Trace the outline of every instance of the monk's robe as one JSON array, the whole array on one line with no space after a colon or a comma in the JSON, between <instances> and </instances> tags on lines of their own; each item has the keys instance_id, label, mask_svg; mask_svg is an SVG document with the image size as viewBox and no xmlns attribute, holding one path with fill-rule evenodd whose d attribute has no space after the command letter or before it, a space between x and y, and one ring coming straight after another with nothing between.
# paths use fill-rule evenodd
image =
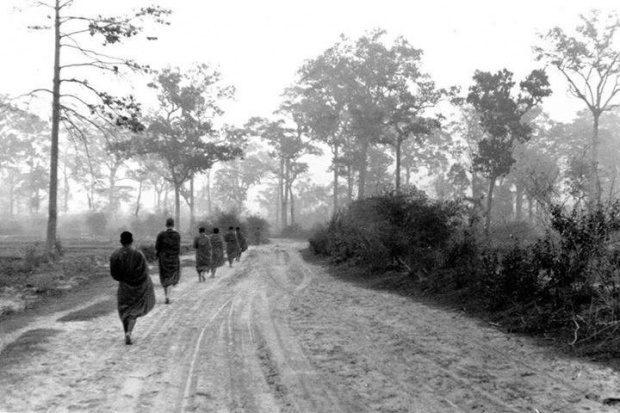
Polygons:
<instances>
[{"instance_id":1,"label":"monk's robe","mask_svg":"<svg viewBox=\"0 0 620 413\"><path fill-rule=\"evenodd\" d=\"M120 318L124 322L129 318L137 318L145 315L152 310L155 304L155 296L153 284L149 275L147 262L142 252L130 246L124 246L113 253L110 258L110 270L112 278L119 282L117 293L117 307Z\"/></svg>"},{"instance_id":2,"label":"monk's robe","mask_svg":"<svg viewBox=\"0 0 620 413\"><path fill-rule=\"evenodd\" d=\"M200 234L194 238L193 248L195 248L196 266L197 272L204 272L210 270L211 266L212 254L212 248L210 238L207 234Z\"/></svg>"},{"instance_id":3,"label":"monk's robe","mask_svg":"<svg viewBox=\"0 0 620 413\"><path fill-rule=\"evenodd\" d=\"M244 252L247 250L248 246L246 238L244 234L240 231L238 232L237 233L237 237L239 242L240 252Z\"/></svg>"},{"instance_id":4,"label":"monk's robe","mask_svg":"<svg viewBox=\"0 0 620 413\"><path fill-rule=\"evenodd\" d=\"M225 264L224 251L224 240L220 234L211 234L212 256L212 268L217 268Z\"/></svg>"},{"instance_id":5,"label":"monk's robe","mask_svg":"<svg viewBox=\"0 0 620 413\"><path fill-rule=\"evenodd\" d=\"M230 260L237 257L239 253L239 243L235 232L227 232L224 236L224 240L226 244L226 253Z\"/></svg>"},{"instance_id":6,"label":"monk's robe","mask_svg":"<svg viewBox=\"0 0 620 413\"><path fill-rule=\"evenodd\" d=\"M181 270L180 263L180 234L176 231L172 229L168 229L159 233L156 240L156 252L159 264L159 274L161 285L165 287L177 285L180 279Z\"/></svg>"}]
</instances>

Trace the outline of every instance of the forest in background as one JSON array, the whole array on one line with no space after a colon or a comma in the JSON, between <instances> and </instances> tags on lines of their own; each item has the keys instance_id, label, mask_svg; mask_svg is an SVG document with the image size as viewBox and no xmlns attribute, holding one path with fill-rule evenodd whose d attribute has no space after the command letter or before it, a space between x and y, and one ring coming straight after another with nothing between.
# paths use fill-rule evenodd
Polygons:
<instances>
[{"instance_id":1,"label":"forest in background","mask_svg":"<svg viewBox=\"0 0 620 413\"><path fill-rule=\"evenodd\" d=\"M3 137L0 166L5 191L0 197L4 217L1 234L39 234L47 227L47 247L58 223L73 235L103 235L169 215L175 216L181 230L191 232L199 220L209 220L215 213L258 214L264 217L275 231L299 232L312 228L352 202L390 190L401 191L422 187L436 200L461 199L480 212L486 233L494 226L520 222L541 225L549 222L550 206L558 204L568 209L584 209L616 199L619 115L617 105L619 67L613 41L617 38L618 19L593 10L571 33L552 27L533 48L531 74L517 80L509 68L494 72L475 71L471 84L439 89L423 67L423 52L401 37L394 38L378 28L355 40L343 35L334 45L299 68L297 81L283 92L280 109L270 118L250 117L244 125L222 125L223 104L235 96L234 86L224 84L219 71L205 62L183 69L172 66L160 69L107 54L106 47L118 47L143 33L138 23L150 20L162 25L171 11L153 7L124 18L68 16L73 1L55 1L48 4L56 13L55 27L32 26L34 30L52 28L58 40L55 80L50 90L36 90L21 98L2 96L0 123ZM141 78L156 104L146 107L133 96L114 95L106 91L104 79L118 76L123 70ZM553 121L543 110L545 97L568 90L584 107L570 123ZM308 165L318 156L330 159L331 183L315 182ZM52 117L47 119L30 111L21 101L52 96ZM560 91L552 91L546 72L553 72L565 81Z\"/></svg>"}]
</instances>

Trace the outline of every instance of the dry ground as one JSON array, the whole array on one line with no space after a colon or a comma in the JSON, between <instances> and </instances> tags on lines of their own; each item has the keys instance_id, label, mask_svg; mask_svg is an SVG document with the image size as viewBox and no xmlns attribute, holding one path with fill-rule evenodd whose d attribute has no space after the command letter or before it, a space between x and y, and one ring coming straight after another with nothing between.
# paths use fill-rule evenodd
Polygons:
<instances>
[{"instance_id":1,"label":"dry ground","mask_svg":"<svg viewBox=\"0 0 620 413\"><path fill-rule=\"evenodd\" d=\"M371 289L330 276L321 265L304 261L299 252L306 244L278 240L269 245L251 248L233 268L222 267L215 278L199 284L193 268L184 268L181 284L173 292L171 305L163 304L161 288L156 281L158 304L150 314L138 320L133 347L124 345L121 325L115 310L113 281L101 279L96 292L57 305L39 309L39 315L4 319L0 328L0 411L7 412L318 412L417 412L422 413L445 412L587 412L598 413L618 411L612 398L620 396L620 375L611 369L561 356L520 337L510 336L462 314L434 307L410 298Z\"/></svg>"}]
</instances>

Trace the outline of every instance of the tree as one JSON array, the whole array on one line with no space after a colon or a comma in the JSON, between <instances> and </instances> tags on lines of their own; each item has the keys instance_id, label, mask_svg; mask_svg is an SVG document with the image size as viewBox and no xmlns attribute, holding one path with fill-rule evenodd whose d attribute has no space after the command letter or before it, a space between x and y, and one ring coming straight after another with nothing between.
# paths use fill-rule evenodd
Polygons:
<instances>
[{"instance_id":1,"label":"tree","mask_svg":"<svg viewBox=\"0 0 620 413\"><path fill-rule=\"evenodd\" d=\"M304 228L308 228L314 225L324 223L329 215L330 209L329 205L330 201L330 190L328 186L321 185L313 182L309 179L303 179L296 184L296 188L298 195L298 220Z\"/></svg>"},{"instance_id":2,"label":"tree","mask_svg":"<svg viewBox=\"0 0 620 413\"><path fill-rule=\"evenodd\" d=\"M135 71L145 71L144 67L131 60L113 57L108 54L97 51L97 47L89 48L85 35L102 39L102 46L115 45L142 32L144 19L148 17L154 18L156 22L167 24L163 19L171 11L155 6L142 8L130 16L115 17L71 15L69 11L77 0L36 0L35 4L51 10L53 26L35 25L30 27L35 30L53 29L54 56L52 89L38 89L30 93L44 92L49 93L52 99L49 196L46 250L51 255L55 244L57 228L57 202L58 180L59 137L61 122L65 127L80 130L80 123L92 123L91 116L97 114L107 121L109 128L122 127L138 130L142 128L140 121L140 106L132 96L120 98L107 93L87 78L78 78L75 70L87 70L109 73L115 76L119 75L123 68ZM68 56L77 59L70 63L61 63L62 58L66 52L71 52ZM148 36L149 41L155 37Z\"/></svg>"},{"instance_id":3,"label":"tree","mask_svg":"<svg viewBox=\"0 0 620 413\"><path fill-rule=\"evenodd\" d=\"M316 58L307 62L298 70L299 80L297 86L289 90L290 99L298 98L299 110L305 114L305 123L310 138L318 142L322 142L328 145L332 154L333 187L332 198L332 214L336 213L339 207L338 195L339 191L339 177L341 173L341 152L347 141L350 134L349 125L349 118L346 113L347 107L347 98L345 90L348 75L344 67L345 61L343 57L344 51L337 44Z\"/></svg>"},{"instance_id":4,"label":"tree","mask_svg":"<svg viewBox=\"0 0 620 413\"><path fill-rule=\"evenodd\" d=\"M242 213L250 189L260 183L262 179L269 171L269 158L267 154L259 151L257 146L252 146L245 149L246 154L243 159L227 162L215 172L214 183L214 188L217 198L224 209L235 209L238 213Z\"/></svg>"},{"instance_id":5,"label":"tree","mask_svg":"<svg viewBox=\"0 0 620 413\"><path fill-rule=\"evenodd\" d=\"M403 142L414 137L422 142L439 125L437 119L426 112L437 104L447 91L436 89L433 81L420 70L422 51L413 47L404 38L399 37L390 45L386 45L385 39L386 31L378 29L370 32L354 41L342 36L340 40L318 57L304 65L299 72L300 78L296 92L300 100L300 110L304 112L311 138L330 144L333 156L334 182L334 211L337 207L338 175L344 173L349 183L349 194L352 193L351 182L355 172L358 178L357 193L358 198L364 198L367 185L370 149L380 142L394 147L396 164L395 185L398 191L401 184L401 151Z\"/></svg>"},{"instance_id":6,"label":"tree","mask_svg":"<svg viewBox=\"0 0 620 413\"><path fill-rule=\"evenodd\" d=\"M473 78L474 84L470 87L467 97L467 102L472 105L478 114L480 124L486 135L478 143L478 150L473 161L474 169L484 173L488 179L488 188L486 209L485 231L487 235L490 228L493 194L497 179L509 173L514 162L513 153L516 143L529 141L532 130L531 126L523 122L523 117L545 97L551 94L548 79L544 71L534 70L519 85L519 92L517 96L512 96L515 83L512 79L513 75L510 71L504 69L494 74L487 72L476 71Z\"/></svg>"},{"instance_id":7,"label":"tree","mask_svg":"<svg viewBox=\"0 0 620 413\"><path fill-rule=\"evenodd\" d=\"M571 194L579 205L583 201L587 204L594 172L590 161L589 152L593 117L589 110L585 109L578 112L576 117L569 123L562 123L555 125L549 133L553 143L553 157L562 168ZM617 161L620 149L618 144L617 137L620 132L620 114L616 111L603 113L599 122L599 154L596 172L598 176L601 190L601 202L612 200L616 194L619 169Z\"/></svg>"},{"instance_id":8,"label":"tree","mask_svg":"<svg viewBox=\"0 0 620 413\"><path fill-rule=\"evenodd\" d=\"M30 112L16 107L8 103L4 98L0 96L0 171L4 172L8 178L9 196L9 215L12 216L19 197L22 196L26 198L30 212L38 212L42 198L41 193L45 188L43 184L48 177L46 168L44 166L45 156L49 154L49 146L44 142L40 142L39 136L49 131L49 124Z\"/></svg>"},{"instance_id":9,"label":"tree","mask_svg":"<svg viewBox=\"0 0 620 413\"><path fill-rule=\"evenodd\" d=\"M589 206L600 202L601 192L601 184L598 172L599 152L599 128L600 118L603 113L611 111L620 106L620 50L614 49L614 42L617 38L617 33L620 28L620 21L615 12L603 17L599 10L593 10L587 15L580 15L582 24L577 27L575 35L568 35L559 27L553 28L541 37L544 44L534 48L537 59L547 62L558 70L568 82L568 89L572 95L585 103L593 118L590 148L590 165L591 171Z\"/></svg>"},{"instance_id":10,"label":"tree","mask_svg":"<svg viewBox=\"0 0 620 413\"><path fill-rule=\"evenodd\" d=\"M219 106L221 100L232 97L235 88L220 85L220 74L205 64L199 64L184 72L177 68L169 68L161 70L150 86L158 90L159 107L156 113L149 121L146 131L128 140L116 143L111 146L113 150L124 154L128 157L150 155L154 155L163 161L167 169L163 174L164 178L173 186L175 194L175 215L176 223L180 228L180 198L183 185L188 182L197 174L211 168L216 162L230 160L242 156L242 150L236 141L232 143L225 130L221 131L214 129L213 121L224 113Z\"/></svg>"},{"instance_id":11,"label":"tree","mask_svg":"<svg viewBox=\"0 0 620 413\"><path fill-rule=\"evenodd\" d=\"M278 161L277 167L271 169L278 179L276 224L281 229L289 225L288 219L290 210L291 224L294 224L295 215L294 206L293 185L300 176L308 170L308 164L300 161L301 157L307 154L315 154L317 149L314 145L304 139L303 134L303 125L294 106L285 101L279 113L289 117L289 127L284 119L272 120L264 118L253 118L249 120L246 126L254 135L259 137L273 149L269 154Z\"/></svg>"}]
</instances>

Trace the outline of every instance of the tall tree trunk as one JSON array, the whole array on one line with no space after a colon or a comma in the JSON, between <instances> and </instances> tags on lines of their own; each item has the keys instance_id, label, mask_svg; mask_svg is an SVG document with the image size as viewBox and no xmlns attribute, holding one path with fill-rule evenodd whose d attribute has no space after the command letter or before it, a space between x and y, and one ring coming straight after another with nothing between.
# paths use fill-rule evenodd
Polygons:
<instances>
[{"instance_id":1,"label":"tall tree trunk","mask_svg":"<svg viewBox=\"0 0 620 413\"><path fill-rule=\"evenodd\" d=\"M333 175L334 173L333 180L334 183L333 188L333 210L332 217L337 213L338 209L338 160L339 146L335 143L333 151L334 156L333 161Z\"/></svg>"},{"instance_id":2,"label":"tall tree trunk","mask_svg":"<svg viewBox=\"0 0 620 413\"><path fill-rule=\"evenodd\" d=\"M163 195L162 210L164 215L168 215L169 213L169 190L167 186L166 185L163 189Z\"/></svg>"},{"instance_id":3,"label":"tall tree trunk","mask_svg":"<svg viewBox=\"0 0 620 413\"><path fill-rule=\"evenodd\" d=\"M50 159L50 178L49 191L48 214L48 221L46 239L46 253L51 256L55 246L57 230L57 196L58 174L58 153L60 114L60 52L61 42L60 27L61 23L60 18L60 0L56 0L54 10L55 10L54 29L54 58L53 75L52 106L52 125L51 136Z\"/></svg>"},{"instance_id":4,"label":"tall tree trunk","mask_svg":"<svg viewBox=\"0 0 620 413\"><path fill-rule=\"evenodd\" d=\"M155 200L154 198L155 208L156 212L161 212L162 208L162 193L160 188L156 186L154 186L154 192Z\"/></svg>"},{"instance_id":5,"label":"tall tree trunk","mask_svg":"<svg viewBox=\"0 0 620 413\"><path fill-rule=\"evenodd\" d=\"M207 177L206 185L207 205L207 211L210 218L212 215L212 207L211 186L211 169L208 169L206 173L206 179Z\"/></svg>"},{"instance_id":6,"label":"tall tree trunk","mask_svg":"<svg viewBox=\"0 0 620 413\"><path fill-rule=\"evenodd\" d=\"M349 205L353 202L353 198L354 176L353 169L351 165L347 165L347 204Z\"/></svg>"},{"instance_id":7,"label":"tall tree trunk","mask_svg":"<svg viewBox=\"0 0 620 413\"><path fill-rule=\"evenodd\" d=\"M134 215L136 219L138 218L141 205L141 201L143 186L143 181L142 178L139 182L138 192L135 210Z\"/></svg>"},{"instance_id":8,"label":"tall tree trunk","mask_svg":"<svg viewBox=\"0 0 620 413\"><path fill-rule=\"evenodd\" d=\"M523 220L523 195L524 193L522 185L521 185L517 183L515 187L516 190L515 195L515 217L517 221L519 221Z\"/></svg>"},{"instance_id":9,"label":"tall tree trunk","mask_svg":"<svg viewBox=\"0 0 620 413\"><path fill-rule=\"evenodd\" d=\"M194 178L192 177L190 181L190 200L189 204L190 210L190 231L194 229L195 225L195 207L194 186Z\"/></svg>"},{"instance_id":10,"label":"tall tree trunk","mask_svg":"<svg viewBox=\"0 0 620 413\"><path fill-rule=\"evenodd\" d=\"M487 237L490 231L491 221L492 216L493 194L495 186L496 181L496 177L490 177L489 180L489 184L487 198L485 214L485 225L484 232Z\"/></svg>"},{"instance_id":11,"label":"tall tree trunk","mask_svg":"<svg viewBox=\"0 0 620 413\"><path fill-rule=\"evenodd\" d=\"M361 157L359 166L358 189L358 200L364 199L365 197L366 176L367 172L368 158L368 147L369 145L367 141L363 141L361 149Z\"/></svg>"},{"instance_id":12,"label":"tall tree trunk","mask_svg":"<svg viewBox=\"0 0 620 413\"><path fill-rule=\"evenodd\" d=\"M287 195L285 189L285 176L284 178L285 170L285 160L281 156L280 163L279 185L278 192L279 190L280 208L280 221L278 227L279 231L280 230L287 226L287 210L288 208L286 198L287 200Z\"/></svg>"},{"instance_id":13,"label":"tall tree trunk","mask_svg":"<svg viewBox=\"0 0 620 413\"><path fill-rule=\"evenodd\" d=\"M181 204L180 199L181 184L176 183L175 181L174 188L174 205L175 221L175 225L178 231L180 232L181 223L180 222L180 208Z\"/></svg>"},{"instance_id":14,"label":"tall tree trunk","mask_svg":"<svg viewBox=\"0 0 620 413\"><path fill-rule=\"evenodd\" d=\"M591 163L590 192L590 209L601 202L601 192L602 192L600 179L598 171L598 155L599 133L599 129L600 113L596 112L593 112L593 129L591 145L592 146L591 153Z\"/></svg>"},{"instance_id":15,"label":"tall tree trunk","mask_svg":"<svg viewBox=\"0 0 620 413\"><path fill-rule=\"evenodd\" d=\"M397 136L396 145L396 151L395 180L395 187L396 193L400 193L401 179L401 151L402 141L399 136L398 138Z\"/></svg>"},{"instance_id":16,"label":"tall tree trunk","mask_svg":"<svg viewBox=\"0 0 620 413\"><path fill-rule=\"evenodd\" d=\"M290 225L294 225L295 223L295 205L293 193L292 189L292 185L289 185L288 190L289 194L290 206Z\"/></svg>"}]
</instances>

